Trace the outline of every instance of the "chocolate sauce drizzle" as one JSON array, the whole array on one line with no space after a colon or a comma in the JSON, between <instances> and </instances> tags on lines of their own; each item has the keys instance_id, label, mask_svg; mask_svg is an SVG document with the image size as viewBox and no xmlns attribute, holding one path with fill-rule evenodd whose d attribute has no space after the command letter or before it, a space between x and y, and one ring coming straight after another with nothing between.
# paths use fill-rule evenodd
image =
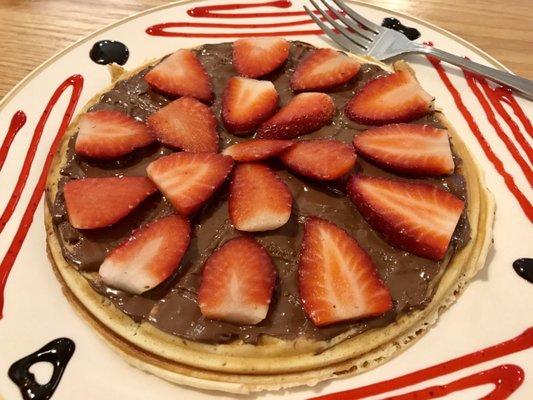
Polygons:
<instances>
[{"instance_id":1,"label":"chocolate sauce drizzle","mask_svg":"<svg viewBox=\"0 0 533 400\"><path fill-rule=\"evenodd\" d=\"M531 283L533 283L533 258L521 258L513 261L513 267L516 273L521 277Z\"/></svg>"},{"instance_id":2,"label":"chocolate sauce drizzle","mask_svg":"<svg viewBox=\"0 0 533 400\"><path fill-rule=\"evenodd\" d=\"M18 386L24 400L47 400L51 398L59 383L66 367L75 350L75 344L71 339L65 338L59 338L54 340L35 352L13 363L9 369L8 375L13 382ZM29 371L30 367L39 362L50 362L53 366L53 373L48 383L40 385L36 380L34 374Z\"/></svg>"},{"instance_id":3,"label":"chocolate sauce drizzle","mask_svg":"<svg viewBox=\"0 0 533 400\"><path fill-rule=\"evenodd\" d=\"M95 43L89 53L91 60L96 63L105 65L108 64L115 63L120 65L124 65L127 61L129 57L129 50L126 45L121 42L117 41L107 40L103 40Z\"/></svg>"},{"instance_id":4,"label":"chocolate sauce drizzle","mask_svg":"<svg viewBox=\"0 0 533 400\"><path fill-rule=\"evenodd\" d=\"M381 25L384 27L395 30L404 34L407 38L411 40L415 40L419 38L421 34L416 28L408 27L402 24L398 19L392 17L388 17L383 20Z\"/></svg>"}]
</instances>

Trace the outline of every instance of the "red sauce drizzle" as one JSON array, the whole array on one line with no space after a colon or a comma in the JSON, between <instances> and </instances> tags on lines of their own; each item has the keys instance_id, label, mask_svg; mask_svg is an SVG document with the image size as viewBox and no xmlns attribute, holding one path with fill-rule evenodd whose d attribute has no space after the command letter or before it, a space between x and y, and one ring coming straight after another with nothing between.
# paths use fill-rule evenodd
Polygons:
<instances>
[{"instance_id":1,"label":"red sauce drizzle","mask_svg":"<svg viewBox=\"0 0 533 400\"><path fill-rule=\"evenodd\" d=\"M492 91L487 82L484 78L480 78L473 74L467 71L464 71L465 78L469 86L475 95L485 112L489 121L494 128L497 134L504 143L507 149L523 171L530 185L533 185L533 171L511 140L503 130L502 127L498 121L494 112L486 98L479 87L478 84L482 86L485 93ZM496 110L505 121L511 126L506 117L510 120L510 118L498 101L491 101ZM531 154L531 148L526 141L526 145L530 149L529 155L533 160L533 154ZM518 130L518 137L525 139ZM496 107L494 103L498 104L500 106Z\"/></svg>"},{"instance_id":2,"label":"red sauce drizzle","mask_svg":"<svg viewBox=\"0 0 533 400\"><path fill-rule=\"evenodd\" d=\"M392 379L350 390L313 398L323 400L354 400L377 395L410 386L498 358L533 347L533 326L520 335L508 341L423 369ZM452 392L489 383L494 384L496 388L483 399L500 400L505 399L517 389L523 382L523 370L519 367L512 365L504 365L462 378L446 385L433 387L389 398L397 400L423 400L441 397Z\"/></svg>"},{"instance_id":3,"label":"red sauce drizzle","mask_svg":"<svg viewBox=\"0 0 533 400\"><path fill-rule=\"evenodd\" d=\"M502 103L506 103L512 108L516 115L521 121L527 133L533 138L533 131L531 123L512 95L511 91L509 89L502 87L497 87L493 88L489 86L487 80L478 76L474 78L481 86L492 105L510 128L516 140L525 152L530 162L533 162L533 149L516 123L511 117L504 107Z\"/></svg>"},{"instance_id":4,"label":"red sauce drizzle","mask_svg":"<svg viewBox=\"0 0 533 400\"><path fill-rule=\"evenodd\" d=\"M240 29L268 28L277 27L288 27L315 23L310 19L275 23L249 24L207 23L183 22L171 22L158 24L151 26L146 29L146 33L153 36L176 37L217 38L242 37L269 36L281 36L312 35L323 34L322 30L318 29L281 31L269 32L244 32ZM264 7L287 8L293 4L289 1L281 0L283 1L275 1L255 3L225 4L226 5L203 6L192 8L187 11L188 15L195 18L265 18L295 16L303 16L307 15L305 11L263 12L251 13L221 13L215 11L229 11L252 8ZM182 27L205 28L223 28L238 29L234 32L216 33L208 33L204 32L190 33L170 30L173 28L184 28Z\"/></svg>"},{"instance_id":5,"label":"red sauce drizzle","mask_svg":"<svg viewBox=\"0 0 533 400\"><path fill-rule=\"evenodd\" d=\"M2 315L4 300L4 291L8 276L17 257L32 222L35 211L40 201L45 188L47 176L54 156L58 149L62 138L70 122L75 109L83 87L83 77L80 75L73 75L65 80L56 90L47 104L35 129L34 136L40 138L49 116L55 105L63 93L67 88L72 87L72 91L68 106L65 112L60 126L48 153L42 170L39 178L35 186L29 202L20 222L19 226L9 248L0 265L0 319ZM38 145L30 145L27 158L30 156L32 161ZM28 175L25 175L23 185L24 185Z\"/></svg>"},{"instance_id":6,"label":"red sauce drizzle","mask_svg":"<svg viewBox=\"0 0 533 400\"><path fill-rule=\"evenodd\" d=\"M481 132L471 113L466 107L458 91L452 83L446 73L439 60L429 56L428 59L435 68L440 77L452 96L455 102L457 107L465 119L485 154L496 170L503 178L507 187L517 200L529 220L533 222L533 206L528 199L516 185L513 177L505 170L504 165L500 158L496 155L487 141ZM517 110L521 109L514 99L510 101L507 94L506 99L514 105L513 109L517 115L521 113ZM494 116L494 112L491 108L485 109L487 117L491 118L498 123ZM528 123L527 117L523 114L522 123Z\"/></svg>"},{"instance_id":7,"label":"red sauce drizzle","mask_svg":"<svg viewBox=\"0 0 533 400\"><path fill-rule=\"evenodd\" d=\"M12 117L8 131L0 148L0 171L3 166L9 151L11 145L15 137L20 130L26 123L26 116L24 112L19 110Z\"/></svg>"}]
</instances>

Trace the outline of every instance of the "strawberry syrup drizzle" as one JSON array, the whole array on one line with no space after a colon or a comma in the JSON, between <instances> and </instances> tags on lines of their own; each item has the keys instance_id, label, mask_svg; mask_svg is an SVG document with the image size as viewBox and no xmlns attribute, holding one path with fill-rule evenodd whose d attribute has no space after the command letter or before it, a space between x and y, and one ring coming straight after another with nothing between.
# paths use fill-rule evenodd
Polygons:
<instances>
[{"instance_id":1,"label":"strawberry syrup drizzle","mask_svg":"<svg viewBox=\"0 0 533 400\"><path fill-rule=\"evenodd\" d=\"M318 29L281 31L271 32L244 32L239 29L273 28L274 27L288 27L314 23L314 21L310 19L275 23L253 24L204 23L186 22L173 22L158 24L151 26L146 29L146 33L153 36L176 37L217 38L242 37L269 36L283 36L312 35L323 34L322 30ZM303 16L307 15L305 11L263 12L251 13L221 13L215 11L232 11L242 9L265 7L288 8L293 4L289 1L281 0L283 1L275 1L255 3L225 4L226 5L203 6L192 8L187 11L188 15L194 18L265 18L295 16ZM208 33L204 32L190 33L169 30L173 28L182 28L182 27L205 28L225 28L236 29L240 31L226 33Z\"/></svg>"},{"instance_id":2,"label":"strawberry syrup drizzle","mask_svg":"<svg viewBox=\"0 0 533 400\"><path fill-rule=\"evenodd\" d=\"M464 71L465 78L470 88L478 100L485 112L489 121L494 128L497 134L503 142L510 153L524 173L530 185L533 185L533 170L522 156L514 144L504 131L496 118L496 116L487 99L483 94L478 85L481 85L486 93L491 90L486 80L466 71ZM507 114L499 102L496 103L501 106L498 108L494 107L504 120L506 115ZM529 149L528 157L533 158L530 145L526 142L525 144ZM525 140L519 131L517 135ZM510 127L512 125L508 123Z\"/></svg>"},{"instance_id":3,"label":"strawberry syrup drizzle","mask_svg":"<svg viewBox=\"0 0 533 400\"><path fill-rule=\"evenodd\" d=\"M0 148L0 171L1 171L9 151L11 145L15 137L20 130L26 123L26 116L24 112L19 110L13 116L9 126L8 131Z\"/></svg>"},{"instance_id":4,"label":"strawberry syrup drizzle","mask_svg":"<svg viewBox=\"0 0 533 400\"><path fill-rule=\"evenodd\" d=\"M519 126L511 117L502 104L504 102L512 107L515 114L521 121L524 127L530 136L533 137L533 131L531 123L512 95L509 89L501 87L491 88L486 79L478 76L474 78L481 86L485 94L489 99L492 105L504 120L510 128L516 140L522 148L531 163L533 163L533 149L521 131ZM511 101L515 102L511 105Z\"/></svg>"},{"instance_id":5,"label":"strawberry syrup drizzle","mask_svg":"<svg viewBox=\"0 0 533 400\"><path fill-rule=\"evenodd\" d=\"M533 327L530 327L520 335L512 339L490 347L420 370L395 378L351 390L326 395L314 398L314 400L351 400L360 399L385 393L413 385L451 373L533 347ZM496 388L482 399L489 400L503 400L507 398L522 384L524 375L520 367L513 365L503 365L498 367L471 375L441 386L436 386L388 398L396 400L423 400L437 398L461 390L489 383L494 384Z\"/></svg>"},{"instance_id":6,"label":"strawberry syrup drizzle","mask_svg":"<svg viewBox=\"0 0 533 400\"><path fill-rule=\"evenodd\" d=\"M511 91L502 87L498 87L493 89L494 93L494 97L498 99L500 103L504 103L511 107L515 115L520 121L524 127L531 138L533 138L533 128L531 123L529 119L525 114L523 110L517 102L513 95Z\"/></svg>"},{"instance_id":7,"label":"strawberry syrup drizzle","mask_svg":"<svg viewBox=\"0 0 533 400\"><path fill-rule=\"evenodd\" d=\"M40 138L44 129L49 116L55 105L65 90L72 86L72 91L68 106L65 112L60 126L49 150L42 170L39 178L35 186L29 202L20 222L19 226L9 248L0 265L0 318L2 318L4 299L4 291L7 279L32 223L34 214L39 204L46 185L47 176L54 156L58 149L62 138L70 122L75 109L83 87L83 77L80 75L73 75L65 80L55 91L44 110L34 132L34 137L30 146L25 162L30 159L29 169L36 151L39 139L33 144L35 137ZM23 187L27 178L27 173L23 180Z\"/></svg>"},{"instance_id":8,"label":"strawberry syrup drizzle","mask_svg":"<svg viewBox=\"0 0 533 400\"><path fill-rule=\"evenodd\" d=\"M487 141L481 132L471 113L465 105L460 94L447 75L439 60L429 56L428 59L432 64L452 96L457 107L466 121L485 154L496 170L502 177L506 185L510 191L517 200L520 206L530 221L533 222L533 206L526 196L517 186L512 176L507 172L501 159L496 155ZM513 110L518 116L521 112L522 118L521 120L524 125L529 121L514 99L508 100L513 97L506 94L506 98L513 106ZM492 118L498 124L493 111L490 107L484 111Z\"/></svg>"}]
</instances>

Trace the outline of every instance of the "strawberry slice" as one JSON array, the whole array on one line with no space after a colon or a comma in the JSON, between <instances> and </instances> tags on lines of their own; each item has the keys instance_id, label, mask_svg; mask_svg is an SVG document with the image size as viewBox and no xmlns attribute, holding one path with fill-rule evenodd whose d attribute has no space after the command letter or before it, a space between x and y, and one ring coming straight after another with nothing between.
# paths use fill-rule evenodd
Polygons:
<instances>
[{"instance_id":1,"label":"strawberry slice","mask_svg":"<svg viewBox=\"0 0 533 400\"><path fill-rule=\"evenodd\" d=\"M99 110L88 112L82 115L79 120L79 129L75 144L75 152L79 155L89 157L106 159L119 157L129 153L138 148L145 147L154 141L154 138L145 124L136 120L121 112L113 110Z\"/></svg>"},{"instance_id":2,"label":"strawberry slice","mask_svg":"<svg viewBox=\"0 0 533 400\"><path fill-rule=\"evenodd\" d=\"M223 154L230 156L236 161L246 162L263 160L270 158L279 154L292 146L295 142L291 140L261 139L255 139L232 145L223 150Z\"/></svg>"},{"instance_id":3,"label":"strawberry slice","mask_svg":"<svg viewBox=\"0 0 533 400\"><path fill-rule=\"evenodd\" d=\"M463 201L448 192L428 184L394 180L383 178L353 175L348 184L348 192L359 211L371 226L390 244L419 256L435 260L440 260L444 257L454 231L465 205Z\"/></svg>"},{"instance_id":4,"label":"strawberry slice","mask_svg":"<svg viewBox=\"0 0 533 400\"><path fill-rule=\"evenodd\" d=\"M381 280L377 271L370 257L347 232L328 221L314 217L306 219L298 269L299 279L299 290L304 310L316 326L323 326L342 321L359 319L381 315L392 308L392 299L388 289Z\"/></svg>"},{"instance_id":5,"label":"strawberry slice","mask_svg":"<svg viewBox=\"0 0 533 400\"><path fill-rule=\"evenodd\" d=\"M433 99L420 85L412 74L404 69L395 73L375 79L367 83L348 103L345 110L346 115L351 119L357 122L370 125L377 125L400 122L407 122L423 116L429 112L431 103Z\"/></svg>"},{"instance_id":6,"label":"strawberry slice","mask_svg":"<svg viewBox=\"0 0 533 400\"><path fill-rule=\"evenodd\" d=\"M249 237L238 237L227 242L212 254L205 263L202 274L201 282L198 292L198 302L201 312L205 317L240 324L257 324L265 318L268 312L276 277L276 272L268 253L253 239Z\"/></svg>"},{"instance_id":7,"label":"strawberry slice","mask_svg":"<svg viewBox=\"0 0 533 400\"><path fill-rule=\"evenodd\" d=\"M358 154L387 170L412 175L441 175L454 173L454 162L447 131L427 125L407 124L393 124L370 129L354 137L353 144Z\"/></svg>"},{"instance_id":8,"label":"strawberry slice","mask_svg":"<svg viewBox=\"0 0 533 400\"><path fill-rule=\"evenodd\" d=\"M260 77L274 71L282 65L288 57L290 45L285 39L281 38L259 37L261 38L253 38L241 39L234 42L233 47L233 65L235 69L240 75L251 78L255 78Z\"/></svg>"},{"instance_id":9,"label":"strawberry slice","mask_svg":"<svg viewBox=\"0 0 533 400\"><path fill-rule=\"evenodd\" d=\"M306 140L298 142L282 153L279 157L286 166L302 175L311 178L321 180L335 180L347 174L355 165L356 157L354 150L351 146L337 140L323 139L316 139L314 140Z\"/></svg>"},{"instance_id":10,"label":"strawberry slice","mask_svg":"<svg viewBox=\"0 0 533 400\"><path fill-rule=\"evenodd\" d=\"M91 229L109 226L117 222L128 214L150 195L158 190L147 177L107 177L105 178L88 178L73 180L66 183L63 190L69 221L74 228L81 229Z\"/></svg>"},{"instance_id":11,"label":"strawberry slice","mask_svg":"<svg viewBox=\"0 0 533 400\"><path fill-rule=\"evenodd\" d=\"M153 288L169 277L179 266L181 260L189 245L190 239L190 225L186 218L176 215L170 215L142 227L133 232L129 240L111 252L100 266L99 274L106 285L137 295Z\"/></svg>"},{"instance_id":12,"label":"strawberry slice","mask_svg":"<svg viewBox=\"0 0 533 400\"><path fill-rule=\"evenodd\" d=\"M212 111L209 107L195 99L190 97L183 97L168 104L149 117L147 121L150 127L159 141L164 144L171 147L193 152L217 152L219 138L216 129L217 124L216 119Z\"/></svg>"},{"instance_id":13,"label":"strawberry slice","mask_svg":"<svg viewBox=\"0 0 533 400\"><path fill-rule=\"evenodd\" d=\"M191 50L185 49L180 49L163 60L158 64L144 76L145 81L152 87L159 91L172 96L190 96L206 102L212 101L214 97L212 85L210 78L197 57Z\"/></svg>"},{"instance_id":14,"label":"strawberry slice","mask_svg":"<svg viewBox=\"0 0 533 400\"><path fill-rule=\"evenodd\" d=\"M359 71L361 66L355 59L348 56L341 52L331 49L317 49L307 54L298 65L291 78L290 85L293 90L298 91L312 90L317 91L328 89L344 84L354 77Z\"/></svg>"},{"instance_id":15,"label":"strawberry slice","mask_svg":"<svg viewBox=\"0 0 533 400\"><path fill-rule=\"evenodd\" d=\"M188 215L198 210L222 184L232 169L233 161L230 157L219 154L209 153L195 153L181 152L162 157L150 163L146 170L149 177L156 185L179 213L183 215Z\"/></svg>"},{"instance_id":16,"label":"strawberry slice","mask_svg":"<svg viewBox=\"0 0 533 400\"><path fill-rule=\"evenodd\" d=\"M222 117L225 125L230 132L239 135L244 135L250 133L259 125L274 114L277 108L279 97L277 92L272 82L239 77L232 77L228 82L223 95L222 108Z\"/></svg>"},{"instance_id":17,"label":"strawberry slice","mask_svg":"<svg viewBox=\"0 0 533 400\"><path fill-rule=\"evenodd\" d=\"M231 183L229 202L229 216L236 229L249 232L273 230L283 226L290 218L292 206L292 196L284 182L268 167L259 163L245 163L237 166Z\"/></svg>"},{"instance_id":18,"label":"strawberry slice","mask_svg":"<svg viewBox=\"0 0 533 400\"><path fill-rule=\"evenodd\" d=\"M292 98L289 103L279 110L276 114L261 125L257 132L257 137L271 139L289 139L315 131L330 123L335 112L334 104L330 96L323 93L308 92L299 94Z\"/></svg>"}]
</instances>

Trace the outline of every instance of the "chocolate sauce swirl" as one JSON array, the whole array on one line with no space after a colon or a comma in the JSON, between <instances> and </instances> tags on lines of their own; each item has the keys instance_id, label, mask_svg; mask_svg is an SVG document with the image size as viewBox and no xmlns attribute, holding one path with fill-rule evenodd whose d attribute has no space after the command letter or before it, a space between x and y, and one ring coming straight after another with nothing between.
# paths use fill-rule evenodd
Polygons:
<instances>
[{"instance_id":1,"label":"chocolate sauce swirl","mask_svg":"<svg viewBox=\"0 0 533 400\"><path fill-rule=\"evenodd\" d=\"M518 275L529 282L533 283L533 258L521 258L513 261L513 268Z\"/></svg>"},{"instance_id":2,"label":"chocolate sauce swirl","mask_svg":"<svg viewBox=\"0 0 533 400\"><path fill-rule=\"evenodd\" d=\"M24 400L46 400L51 398L57 387L61 379L67 365L75 350L75 344L71 339L65 338L59 338L50 342L35 352L13 363L9 369L8 375L13 382L18 386ZM32 365L40 362L49 362L53 367L53 372L49 381L45 384L39 384L36 380L34 374L29 371Z\"/></svg>"}]
</instances>

